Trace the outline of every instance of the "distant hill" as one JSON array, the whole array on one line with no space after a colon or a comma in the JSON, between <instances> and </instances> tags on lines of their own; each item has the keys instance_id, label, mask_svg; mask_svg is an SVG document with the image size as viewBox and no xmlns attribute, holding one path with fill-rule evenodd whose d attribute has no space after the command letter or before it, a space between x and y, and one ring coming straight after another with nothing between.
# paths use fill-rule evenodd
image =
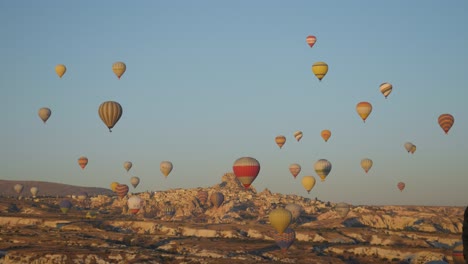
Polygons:
<instances>
[{"instance_id":1,"label":"distant hill","mask_svg":"<svg viewBox=\"0 0 468 264\"><path fill-rule=\"evenodd\" d=\"M21 184L24 186L23 190L21 194L24 197L28 197L32 196L30 191L31 187L37 187L39 190L37 196L60 196L75 195L81 192L85 192L89 195L112 195L113 193L110 189L93 187L84 187L58 183L37 181L20 181L0 180L0 196L17 196L18 194L14 191L13 186L17 184Z\"/></svg>"}]
</instances>

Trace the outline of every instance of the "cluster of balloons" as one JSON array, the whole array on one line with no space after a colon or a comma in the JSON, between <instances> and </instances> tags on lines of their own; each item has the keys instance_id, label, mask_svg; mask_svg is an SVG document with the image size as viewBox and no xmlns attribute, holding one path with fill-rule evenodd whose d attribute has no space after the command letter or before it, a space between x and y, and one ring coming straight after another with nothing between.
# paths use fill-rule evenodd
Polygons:
<instances>
[{"instance_id":1,"label":"cluster of balloons","mask_svg":"<svg viewBox=\"0 0 468 264\"><path fill-rule=\"evenodd\" d=\"M24 185L20 184L15 184L13 187L14 191L19 195L21 194L24 188ZM35 198L37 195L39 191L39 188L34 186L30 188L30 193L31 193L33 198Z\"/></svg>"}]
</instances>

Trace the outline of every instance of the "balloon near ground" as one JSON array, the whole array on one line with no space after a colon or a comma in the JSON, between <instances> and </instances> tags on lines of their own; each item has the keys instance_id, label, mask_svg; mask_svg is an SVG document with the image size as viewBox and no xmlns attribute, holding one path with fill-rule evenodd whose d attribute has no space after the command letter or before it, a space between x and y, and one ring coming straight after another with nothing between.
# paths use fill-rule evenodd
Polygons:
<instances>
[{"instance_id":1,"label":"balloon near ground","mask_svg":"<svg viewBox=\"0 0 468 264\"><path fill-rule=\"evenodd\" d=\"M454 123L454 117L450 114L441 114L438 119L438 123L441 128L442 128L446 135L449 131L450 130Z\"/></svg>"},{"instance_id":2,"label":"balloon near ground","mask_svg":"<svg viewBox=\"0 0 468 264\"><path fill-rule=\"evenodd\" d=\"M356 106L356 110L358 114L364 122L365 122L368 117L372 111L372 105L368 102L359 102Z\"/></svg>"},{"instance_id":3,"label":"balloon near ground","mask_svg":"<svg viewBox=\"0 0 468 264\"><path fill-rule=\"evenodd\" d=\"M123 112L121 105L117 102L113 101L107 101L105 102L104 102L99 106L98 113L100 117L104 124L108 127L110 133L112 128L114 127L121 117Z\"/></svg>"},{"instance_id":4,"label":"balloon near ground","mask_svg":"<svg viewBox=\"0 0 468 264\"><path fill-rule=\"evenodd\" d=\"M61 212L65 214L68 213L69 210L72 206L72 202L67 199L62 200L59 204L59 205Z\"/></svg>"},{"instance_id":5,"label":"balloon near ground","mask_svg":"<svg viewBox=\"0 0 468 264\"><path fill-rule=\"evenodd\" d=\"M119 80L124 73L125 73L126 69L126 64L123 62L114 62L112 66L112 70L116 76L117 76Z\"/></svg>"},{"instance_id":6,"label":"balloon near ground","mask_svg":"<svg viewBox=\"0 0 468 264\"><path fill-rule=\"evenodd\" d=\"M293 244L296 238L296 234L294 230L291 228L286 228L284 232L282 233L274 232L273 237L275 241L278 246L283 251L281 252L286 252L289 247Z\"/></svg>"},{"instance_id":7,"label":"balloon near ground","mask_svg":"<svg viewBox=\"0 0 468 264\"><path fill-rule=\"evenodd\" d=\"M59 64L55 66L55 71L57 75L61 78L62 78L62 77L65 73L67 69L66 70L66 66L62 64Z\"/></svg>"},{"instance_id":8,"label":"balloon near ground","mask_svg":"<svg viewBox=\"0 0 468 264\"><path fill-rule=\"evenodd\" d=\"M334 208L338 215L342 218L346 217L350 210L350 205L346 203L340 202L342 203L338 203Z\"/></svg>"},{"instance_id":9,"label":"balloon near ground","mask_svg":"<svg viewBox=\"0 0 468 264\"><path fill-rule=\"evenodd\" d=\"M309 194L311 190L312 190L315 185L316 182L315 177L311 176L304 176L302 179L301 183L302 185Z\"/></svg>"},{"instance_id":10,"label":"balloon near ground","mask_svg":"<svg viewBox=\"0 0 468 264\"><path fill-rule=\"evenodd\" d=\"M233 171L236 177L246 189L248 189L258 175L260 170L260 165L258 161L254 158L250 157L241 157L234 162L233 167Z\"/></svg>"},{"instance_id":11,"label":"balloon near ground","mask_svg":"<svg viewBox=\"0 0 468 264\"><path fill-rule=\"evenodd\" d=\"M283 208L279 208L272 210L269 214L269 219L270 223L275 230L280 234L282 234L290 224L292 220L292 216L291 212Z\"/></svg>"},{"instance_id":12,"label":"balloon near ground","mask_svg":"<svg viewBox=\"0 0 468 264\"><path fill-rule=\"evenodd\" d=\"M202 190L198 191L197 195L197 199L198 199L201 205L205 205L208 199L208 192L206 191L205 191Z\"/></svg>"},{"instance_id":13,"label":"balloon near ground","mask_svg":"<svg viewBox=\"0 0 468 264\"><path fill-rule=\"evenodd\" d=\"M37 187L32 187L31 186L30 191L33 197L37 197L36 196L39 190Z\"/></svg>"},{"instance_id":14,"label":"balloon near ground","mask_svg":"<svg viewBox=\"0 0 468 264\"><path fill-rule=\"evenodd\" d=\"M118 184L115 188L115 192L120 199L124 198L127 194L129 190L129 189L128 185L122 184Z\"/></svg>"},{"instance_id":15,"label":"balloon near ground","mask_svg":"<svg viewBox=\"0 0 468 264\"><path fill-rule=\"evenodd\" d=\"M320 81L324 78L328 71L328 67L327 63L323 62L315 62L312 67L312 71L314 74L319 80Z\"/></svg>"},{"instance_id":16,"label":"balloon near ground","mask_svg":"<svg viewBox=\"0 0 468 264\"><path fill-rule=\"evenodd\" d=\"M214 192L216 193L212 193L210 197L210 201L213 205L214 207L219 208L222 204L224 200L224 195L220 192Z\"/></svg>"},{"instance_id":17,"label":"balloon near ground","mask_svg":"<svg viewBox=\"0 0 468 264\"><path fill-rule=\"evenodd\" d=\"M127 205L129 209L130 213L135 214L137 214L141 208L142 204L142 201L140 197L133 195L135 196L131 196L127 201Z\"/></svg>"},{"instance_id":18,"label":"balloon near ground","mask_svg":"<svg viewBox=\"0 0 468 264\"><path fill-rule=\"evenodd\" d=\"M15 184L13 187L14 191L18 194L19 194L23 191L24 187L22 184Z\"/></svg>"},{"instance_id":19,"label":"balloon near ground","mask_svg":"<svg viewBox=\"0 0 468 264\"><path fill-rule=\"evenodd\" d=\"M50 117L51 115L51 110L49 108L45 107L38 109L38 114L40 118L43 122L45 124Z\"/></svg>"},{"instance_id":20,"label":"balloon near ground","mask_svg":"<svg viewBox=\"0 0 468 264\"><path fill-rule=\"evenodd\" d=\"M290 211L292 216L292 220L294 221L299 218L303 209L302 206L301 206L297 204L287 204L285 207L286 210Z\"/></svg>"}]
</instances>

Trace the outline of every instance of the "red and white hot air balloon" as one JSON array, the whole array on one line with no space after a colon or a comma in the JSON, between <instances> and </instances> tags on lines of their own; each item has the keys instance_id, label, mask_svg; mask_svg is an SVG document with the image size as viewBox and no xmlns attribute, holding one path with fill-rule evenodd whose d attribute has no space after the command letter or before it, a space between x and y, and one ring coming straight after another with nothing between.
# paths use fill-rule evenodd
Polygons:
<instances>
[{"instance_id":1,"label":"red and white hot air balloon","mask_svg":"<svg viewBox=\"0 0 468 264\"><path fill-rule=\"evenodd\" d=\"M241 157L234 162L233 167L234 174L235 174L237 178L242 184L246 189L248 189L259 173L260 169L260 165L258 161L255 159L251 157Z\"/></svg>"},{"instance_id":2,"label":"red and white hot air balloon","mask_svg":"<svg viewBox=\"0 0 468 264\"><path fill-rule=\"evenodd\" d=\"M85 168L88 163L88 158L84 156L80 156L82 157L79 157L78 162L79 166L83 169Z\"/></svg>"},{"instance_id":3,"label":"red and white hot air balloon","mask_svg":"<svg viewBox=\"0 0 468 264\"><path fill-rule=\"evenodd\" d=\"M310 36L307 36L306 40L307 44L311 47L309 48L312 48L316 42L316 37L312 35L308 35Z\"/></svg>"},{"instance_id":4,"label":"red and white hot air balloon","mask_svg":"<svg viewBox=\"0 0 468 264\"><path fill-rule=\"evenodd\" d=\"M403 191L405 187L405 183L403 182L399 182L397 185L398 189L401 191Z\"/></svg>"}]
</instances>

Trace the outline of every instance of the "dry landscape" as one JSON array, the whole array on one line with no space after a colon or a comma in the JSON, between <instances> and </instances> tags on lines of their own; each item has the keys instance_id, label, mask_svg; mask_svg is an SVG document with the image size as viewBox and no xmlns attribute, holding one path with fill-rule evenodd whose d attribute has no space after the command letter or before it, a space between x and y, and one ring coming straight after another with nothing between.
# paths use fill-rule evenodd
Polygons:
<instances>
[{"instance_id":1,"label":"dry landscape","mask_svg":"<svg viewBox=\"0 0 468 264\"><path fill-rule=\"evenodd\" d=\"M27 186L23 192L24 197L19 198L14 192L8 193L15 181L0 181L4 196L0 200L0 263L232 263L422 263L438 259L452 264L452 250L460 241L464 207L392 206L353 206L346 217L342 218L334 209L335 204L305 197L272 193L268 190L258 192L253 188L246 191L231 172L222 176L222 182L209 188L177 189L151 193L134 193L142 198L144 205L136 215L130 214L126 201L131 194L132 186L128 195L122 199L107 193L111 190L102 189L103 194L94 194L83 200L71 195L81 191L93 192L83 187L67 188L68 194L62 193L49 195L46 182L41 185L42 194L35 199L29 196ZM269 222L268 214L273 208L283 207L289 204L297 204L303 207L300 217L291 224L296 233L296 241L286 252L282 252L273 239L273 229ZM203 205L196 197L199 190L224 193L224 203L218 209L208 203ZM58 203L67 195L73 206L66 215L61 213ZM176 210L172 216L164 214L168 205Z\"/></svg>"}]
</instances>

